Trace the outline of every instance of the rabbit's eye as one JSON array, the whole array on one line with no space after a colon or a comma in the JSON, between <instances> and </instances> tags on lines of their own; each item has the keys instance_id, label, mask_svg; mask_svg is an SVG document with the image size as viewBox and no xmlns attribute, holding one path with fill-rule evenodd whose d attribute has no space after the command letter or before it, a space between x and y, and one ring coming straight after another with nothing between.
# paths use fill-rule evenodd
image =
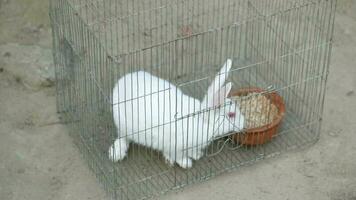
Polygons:
<instances>
[{"instance_id":1,"label":"rabbit's eye","mask_svg":"<svg viewBox=\"0 0 356 200\"><path fill-rule=\"evenodd\" d=\"M229 118L235 118L236 114L235 112L229 112L228 115Z\"/></svg>"}]
</instances>

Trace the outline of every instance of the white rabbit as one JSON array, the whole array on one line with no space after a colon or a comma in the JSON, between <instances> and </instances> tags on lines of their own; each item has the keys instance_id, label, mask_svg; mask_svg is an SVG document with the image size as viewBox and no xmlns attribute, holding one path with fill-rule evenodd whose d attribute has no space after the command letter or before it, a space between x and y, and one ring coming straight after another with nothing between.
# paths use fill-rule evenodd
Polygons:
<instances>
[{"instance_id":1,"label":"white rabbit","mask_svg":"<svg viewBox=\"0 0 356 200\"><path fill-rule=\"evenodd\" d=\"M232 83L230 82L223 86L233 61L227 60L220 72L215 78L202 102L184 94L181 90L169 82L142 71L130 73L119 79L113 90L113 114L114 120L118 133L118 137L109 149L109 158L114 161L122 160L126 156L130 141L136 143L161 151L168 162L172 165L176 163L183 168L188 168L192 167L192 159L197 160L203 155L202 150L211 142L214 137L228 133L232 131L239 131L243 129L244 119L240 112L239 108L230 99L226 98L232 88Z\"/></svg>"}]
</instances>

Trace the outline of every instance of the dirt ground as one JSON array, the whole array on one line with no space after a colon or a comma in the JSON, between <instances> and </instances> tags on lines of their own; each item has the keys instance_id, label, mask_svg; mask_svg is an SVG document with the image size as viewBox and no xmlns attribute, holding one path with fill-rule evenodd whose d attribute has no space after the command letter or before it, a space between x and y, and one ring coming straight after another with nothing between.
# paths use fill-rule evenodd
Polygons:
<instances>
[{"instance_id":1,"label":"dirt ground","mask_svg":"<svg viewBox=\"0 0 356 200\"><path fill-rule=\"evenodd\" d=\"M57 200L106 199L105 193L89 170L68 134L65 126L60 124L55 109L55 89L53 85L53 73L50 68L51 35L47 12L47 0L0 0L0 193L0 200ZM201 184L197 184L179 191L170 193L158 199L264 199L283 200L301 199L340 200L356 200L356 7L356 0L340 0L335 25L335 42L332 55L321 138L314 146L306 149L286 153L281 156L219 176Z\"/></svg>"}]
</instances>

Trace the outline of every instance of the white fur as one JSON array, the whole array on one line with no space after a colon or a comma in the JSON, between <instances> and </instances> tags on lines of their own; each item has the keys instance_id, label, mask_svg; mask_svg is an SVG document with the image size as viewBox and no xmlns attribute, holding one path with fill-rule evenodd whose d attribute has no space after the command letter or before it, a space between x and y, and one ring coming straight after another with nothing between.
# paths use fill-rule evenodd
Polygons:
<instances>
[{"instance_id":1,"label":"white fur","mask_svg":"<svg viewBox=\"0 0 356 200\"><path fill-rule=\"evenodd\" d=\"M219 73L209 88L207 95L204 99L204 105L198 100L183 94L181 90L169 82L142 71L130 73L119 79L113 90L113 114L114 120L118 133L118 137L109 150L109 156L111 160L116 161L122 160L126 156L129 143L133 142L161 151L168 162L173 165L175 162L183 168L188 168L192 167L192 159L197 160L203 156L202 150L210 143L215 136L221 135L233 131L239 131L243 128L244 118L235 104L226 98L231 89L231 82L223 86L223 82L227 79L227 73L231 67L231 61L228 60L221 71L226 71L226 73ZM232 122L227 116L227 112L236 112L236 117ZM219 105L225 105L218 108ZM216 87L217 83L220 87ZM204 112L198 112L204 110Z\"/></svg>"}]
</instances>

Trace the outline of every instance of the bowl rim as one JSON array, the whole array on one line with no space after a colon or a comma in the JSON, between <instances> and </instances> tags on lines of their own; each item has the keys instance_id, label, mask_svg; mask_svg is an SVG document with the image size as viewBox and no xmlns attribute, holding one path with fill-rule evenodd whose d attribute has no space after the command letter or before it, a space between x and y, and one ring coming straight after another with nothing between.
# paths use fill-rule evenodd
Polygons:
<instances>
[{"instance_id":1,"label":"bowl rim","mask_svg":"<svg viewBox=\"0 0 356 200\"><path fill-rule=\"evenodd\" d=\"M242 88L234 90L233 90L229 93L228 97L237 96L241 96L241 94L248 93L256 92L258 93L262 93L265 95L269 95L272 102L278 109L278 114L272 122L268 124L258 127L244 129L243 132L248 133L252 133L265 132L269 129L271 129L279 125L281 122L285 114L285 105L283 99L277 92L278 91L271 91L271 92L261 88L257 87L245 87L247 88Z\"/></svg>"}]
</instances>

